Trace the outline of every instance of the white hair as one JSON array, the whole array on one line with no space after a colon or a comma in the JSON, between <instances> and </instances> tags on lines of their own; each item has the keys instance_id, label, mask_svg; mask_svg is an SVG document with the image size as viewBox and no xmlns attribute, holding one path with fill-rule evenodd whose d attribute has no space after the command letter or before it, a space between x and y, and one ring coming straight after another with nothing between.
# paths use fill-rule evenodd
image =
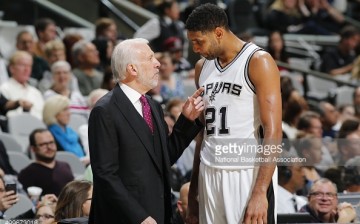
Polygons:
<instances>
[{"instance_id":1,"label":"white hair","mask_svg":"<svg viewBox=\"0 0 360 224\"><path fill-rule=\"evenodd\" d=\"M54 75L55 70L57 70L59 68L66 68L69 72L71 69L71 65L66 61L58 61L54 63L51 67L51 71Z\"/></svg>"},{"instance_id":2,"label":"white hair","mask_svg":"<svg viewBox=\"0 0 360 224\"><path fill-rule=\"evenodd\" d=\"M148 44L149 42L148 40L141 38L137 38L133 39L128 39L121 42L116 46L113 52L111 59L111 67L114 77L115 80L120 81L124 80L126 77L126 69L127 65L131 64L135 64L138 63L138 57L137 53L138 53L136 46L144 44Z\"/></svg>"}]
</instances>

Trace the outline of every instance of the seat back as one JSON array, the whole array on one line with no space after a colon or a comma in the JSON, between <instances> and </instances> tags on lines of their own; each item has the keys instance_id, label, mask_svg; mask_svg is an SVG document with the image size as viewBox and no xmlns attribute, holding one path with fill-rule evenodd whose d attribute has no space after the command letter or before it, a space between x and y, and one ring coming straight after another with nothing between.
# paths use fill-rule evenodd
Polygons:
<instances>
[{"instance_id":1,"label":"seat back","mask_svg":"<svg viewBox=\"0 0 360 224\"><path fill-rule=\"evenodd\" d=\"M75 179L81 179L84 174L85 170L85 166L84 165L77 156L72 153L64 151L58 151L56 154L56 160L67 162L70 166L75 177Z\"/></svg>"},{"instance_id":2,"label":"seat back","mask_svg":"<svg viewBox=\"0 0 360 224\"><path fill-rule=\"evenodd\" d=\"M24 153L24 150L22 146L15 138L15 137L10 134L6 133L0 133L0 138L4 145L7 152L13 151L18 152Z\"/></svg>"},{"instance_id":3,"label":"seat back","mask_svg":"<svg viewBox=\"0 0 360 224\"><path fill-rule=\"evenodd\" d=\"M6 209L5 215L4 213L6 219L10 219L14 218L19 215L26 212L31 209L32 209L33 205L32 201L25 195L21 194L17 194L19 199L17 203L7 210Z\"/></svg>"},{"instance_id":4,"label":"seat back","mask_svg":"<svg viewBox=\"0 0 360 224\"><path fill-rule=\"evenodd\" d=\"M71 114L70 117L70 121L68 125L75 131L78 133L79 133L79 127L84 124L87 124L88 123L88 119L83 115L77 114Z\"/></svg>"},{"instance_id":5,"label":"seat back","mask_svg":"<svg viewBox=\"0 0 360 224\"><path fill-rule=\"evenodd\" d=\"M24 153L20 152L12 151L8 151L7 153L9 157L10 163L16 172L17 170L18 174L20 171L32 163L32 162Z\"/></svg>"},{"instance_id":6,"label":"seat back","mask_svg":"<svg viewBox=\"0 0 360 224\"><path fill-rule=\"evenodd\" d=\"M11 116L8 119L8 125L9 133L13 135L16 139L22 146L25 152L29 144L29 136L31 132L35 129L40 128L47 128L45 124L39 119L28 113L25 113L17 115Z\"/></svg>"}]
</instances>

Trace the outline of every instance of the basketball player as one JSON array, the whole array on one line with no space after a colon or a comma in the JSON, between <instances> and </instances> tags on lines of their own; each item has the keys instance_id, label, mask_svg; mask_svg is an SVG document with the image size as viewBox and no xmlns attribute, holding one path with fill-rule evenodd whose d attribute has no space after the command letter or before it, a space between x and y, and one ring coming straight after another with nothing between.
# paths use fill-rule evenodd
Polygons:
<instances>
[{"instance_id":1,"label":"basketball player","mask_svg":"<svg viewBox=\"0 0 360 224\"><path fill-rule=\"evenodd\" d=\"M189 16L186 25L189 39L192 43L194 52L199 54L205 58L198 61L195 67L196 75L195 81L197 86L204 86L205 90L203 98L206 105L204 113L206 128L203 135L203 140L197 143L194 159L193 172L189 195L189 209L186 223L216 224L261 223L275 223L274 194L272 179L276 165L270 164L257 166L238 163L226 166L214 162L214 152L218 149L219 143L224 143L228 140L258 139L261 125L264 140L261 146L276 147L282 136L281 119L282 115L281 106L279 71L276 64L269 54L254 44L247 43L237 38L229 29L227 17L222 9L212 4L205 4L196 8ZM196 203L198 195L199 205Z\"/></svg>"}]
</instances>

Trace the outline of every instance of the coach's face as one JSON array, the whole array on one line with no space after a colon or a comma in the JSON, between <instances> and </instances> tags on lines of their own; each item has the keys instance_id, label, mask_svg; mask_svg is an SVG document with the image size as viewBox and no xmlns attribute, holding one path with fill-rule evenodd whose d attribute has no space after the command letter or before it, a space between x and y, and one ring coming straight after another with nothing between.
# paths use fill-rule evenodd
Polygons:
<instances>
[{"instance_id":1,"label":"coach's face","mask_svg":"<svg viewBox=\"0 0 360 224\"><path fill-rule=\"evenodd\" d=\"M142 88L146 89L146 92L156 87L158 83L159 77L159 73L160 63L155 57L154 53L151 49L147 44L141 44L143 45L139 46L139 51L137 52L138 56L138 62L136 66L135 70L137 74L137 79L138 83L142 86Z\"/></svg>"}]
</instances>

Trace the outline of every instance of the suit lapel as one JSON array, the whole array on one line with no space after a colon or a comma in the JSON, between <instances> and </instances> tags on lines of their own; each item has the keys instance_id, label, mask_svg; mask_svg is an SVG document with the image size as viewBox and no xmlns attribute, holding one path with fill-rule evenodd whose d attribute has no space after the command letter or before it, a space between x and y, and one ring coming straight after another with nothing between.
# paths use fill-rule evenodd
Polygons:
<instances>
[{"instance_id":1,"label":"suit lapel","mask_svg":"<svg viewBox=\"0 0 360 224\"><path fill-rule=\"evenodd\" d=\"M135 108L131 102L125 94L118 85L114 88L115 102L116 106L118 107L120 111L124 116L124 117L132 128L144 146L157 168L160 173L162 173L161 168L161 167L151 146L152 146L153 143L150 135L146 132L148 128L146 123L142 117Z\"/></svg>"}]
</instances>

